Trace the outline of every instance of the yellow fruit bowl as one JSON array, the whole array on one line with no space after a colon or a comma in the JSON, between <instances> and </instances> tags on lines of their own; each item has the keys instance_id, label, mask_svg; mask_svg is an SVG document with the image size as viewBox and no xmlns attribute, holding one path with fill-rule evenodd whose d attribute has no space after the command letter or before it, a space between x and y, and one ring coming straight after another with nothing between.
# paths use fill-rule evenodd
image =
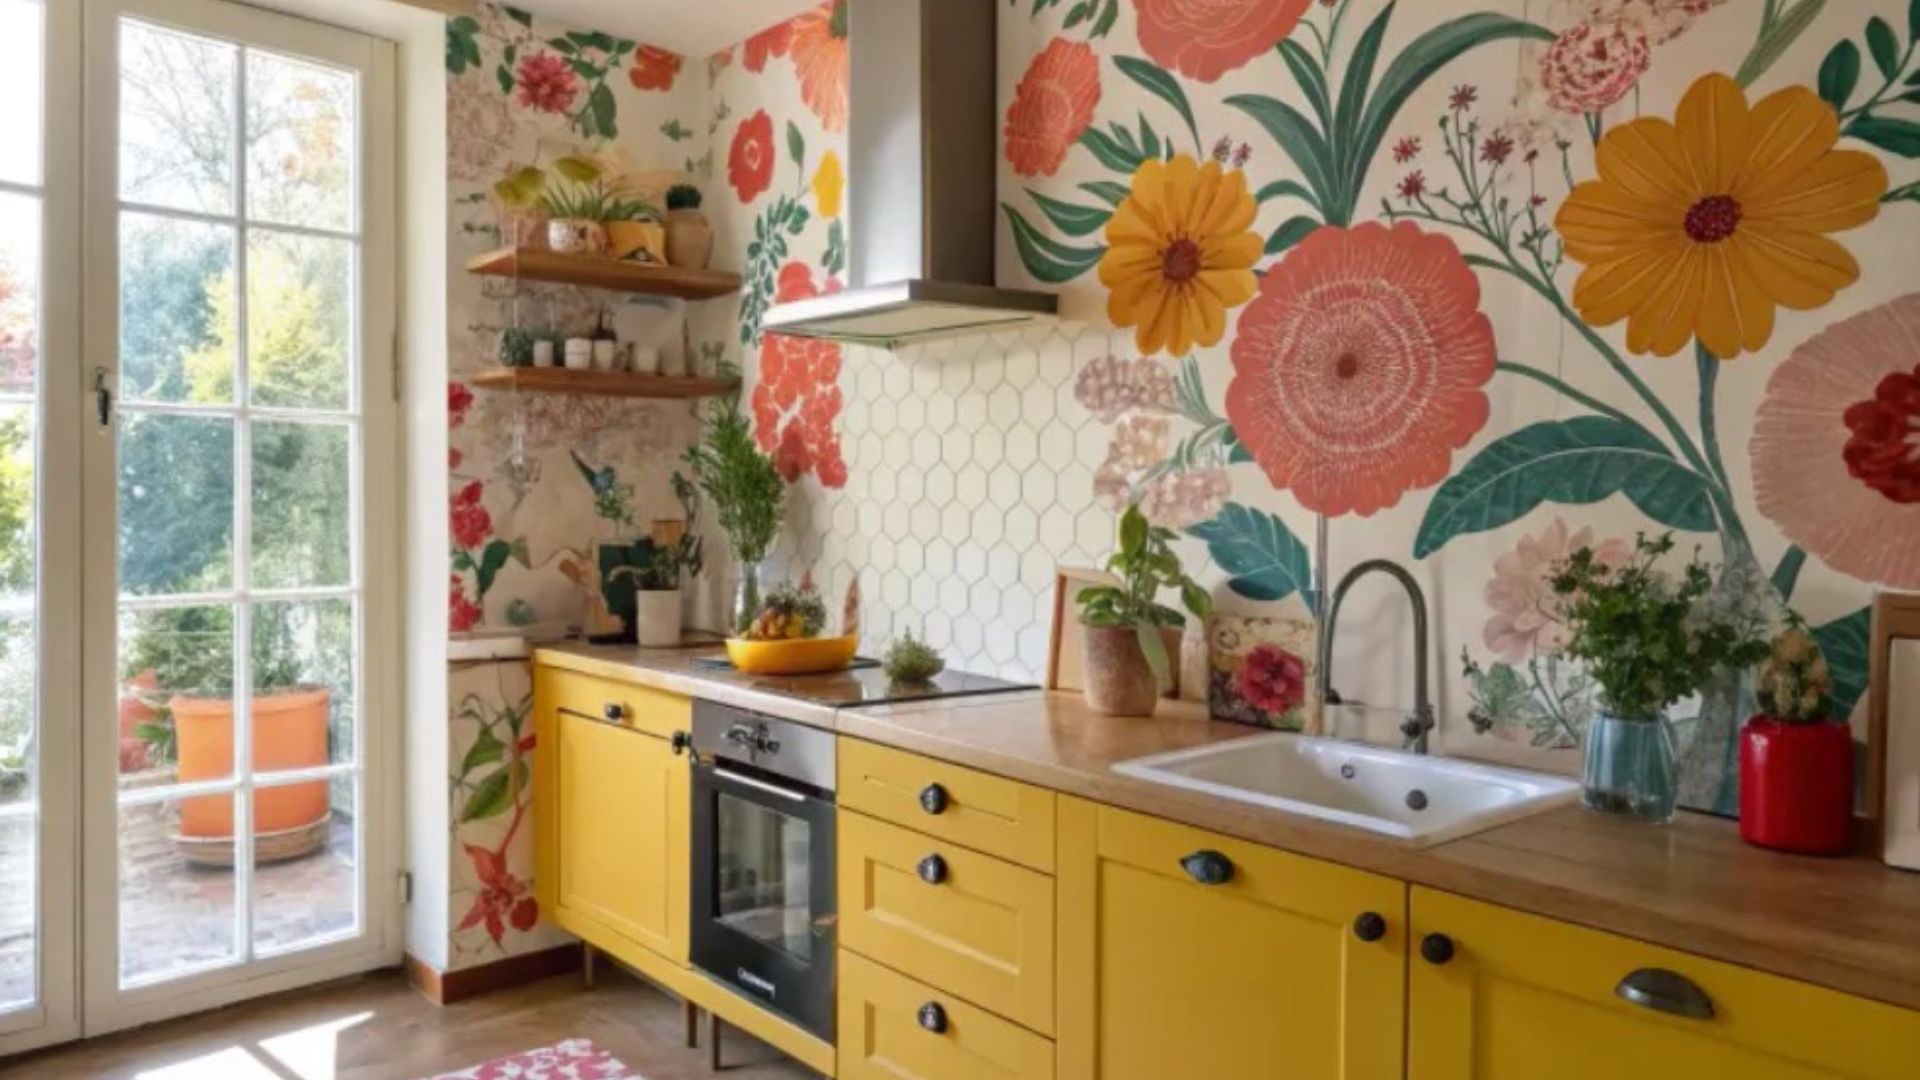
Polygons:
<instances>
[{"instance_id":1,"label":"yellow fruit bowl","mask_svg":"<svg viewBox=\"0 0 1920 1080\"><path fill-rule=\"evenodd\" d=\"M856 636L755 640L728 638L725 643L729 659L738 671L757 675L801 675L842 670L849 666L855 655L859 640Z\"/></svg>"}]
</instances>

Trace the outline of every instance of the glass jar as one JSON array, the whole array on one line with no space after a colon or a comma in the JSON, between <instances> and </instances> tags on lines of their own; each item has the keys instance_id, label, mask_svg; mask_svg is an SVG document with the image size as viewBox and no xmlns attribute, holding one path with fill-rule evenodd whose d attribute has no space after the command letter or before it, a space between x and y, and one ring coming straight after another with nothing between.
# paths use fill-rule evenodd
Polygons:
<instances>
[{"instance_id":1,"label":"glass jar","mask_svg":"<svg viewBox=\"0 0 1920 1080\"><path fill-rule=\"evenodd\" d=\"M742 636L758 613L762 603L761 580L762 568L760 562L740 563L736 572L729 614L728 632L733 636Z\"/></svg>"},{"instance_id":2,"label":"glass jar","mask_svg":"<svg viewBox=\"0 0 1920 1080\"><path fill-rule=\"evenodd\" d=\"M1647 719L1630 719L1597 710L1588 724L1583 763L1583 803L1591 809L1659 824L1671 823L1678 799L1675 747L1672 725L1664 716Z\"/></svg>"}]
</instances>

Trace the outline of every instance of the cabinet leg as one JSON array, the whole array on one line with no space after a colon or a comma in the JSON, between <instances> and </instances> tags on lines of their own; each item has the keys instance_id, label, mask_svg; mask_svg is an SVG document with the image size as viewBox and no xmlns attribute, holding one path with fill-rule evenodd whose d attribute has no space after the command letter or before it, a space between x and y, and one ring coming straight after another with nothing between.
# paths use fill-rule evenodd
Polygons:
<instances>
[{"instance_id":1,"label":"cabinet leg","mask_svg":"<svg viewBox=\"0 0 1920 1080\"><path fill-rule=\"evenodd\" d=\"M690 1000L682 1000L686 1047L690 1049L698 1047L698 1031L701 1012L700 1008Z\"/></svg>"},{"instance_id":2,"label":"cabinet leg","mask_svg":"<svg viewBox=\"0 0 1920 1080\"><path fill-rule=\"evenodd\" d=\"M596 957L594 946L583 942L582 947L583 952L582 961L582 983L585 988L590 990L594 988L596 983L595 965Z\"/></svg>"},{"instance_id":3,"label":"cabinet leg","mask_svg":"<svg viewBox=\"0 0 1920 1080\"><path fill-rule=\"evenodd\" d=\"M707 1039L709 1044L709 1068L717 1073L725 1068L722 1062L722 1038L726 1023L715 1013L710 1010L706 1012Z\"/></svg>"}]
</instances>

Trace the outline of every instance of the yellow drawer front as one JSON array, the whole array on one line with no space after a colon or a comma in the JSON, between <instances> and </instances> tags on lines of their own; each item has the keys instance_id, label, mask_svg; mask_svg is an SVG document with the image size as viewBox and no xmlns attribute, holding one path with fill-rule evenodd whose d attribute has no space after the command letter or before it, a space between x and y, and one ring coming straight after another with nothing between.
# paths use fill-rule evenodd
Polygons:
<instances>
[{"instance_id":1,"label":"yellow drawer front","mask_svg":"<svg viewBox=\"0 0 1920 1080\"><path fill-rule=\"evenodd\" d=\"M846 947L1044 1034L1052 1033L1054 981L1054 882L1046 875L843 809L838 815L838 890L840 942ZM934 883L921 877L922 863L938 859Z\"/></svg>"},{"instance_id":2,"label":"yellow drawer front","mask_svg":"<svg viewBox=\"0 0 1920 1080\"><path fill-rule=\"evenodd\" d=\"M856 739L839 739L839 805L1049 873L1054 865L1054 795L1050 791Z\"/></svg>"},{"instance_id":3,"label":"yellow drawer front","mask_svg":"<svg viewBox=\"0 0 1920 1080\"><path fill-rule=\"evenodd\" d=\"M610 707L617 710L620 725L663 738L670 738L675 731L691 731L691 700L682 696L633 684L623 683L542 665L537 668L536 693L543 703L551 703L552 708L604 720Z\"/></svg>"},{"instance_id":4,"label":"yellow drawer front","mask_svg":"<svg viewBox=\"0 0 1920 1080\"><path fill-rule=\"evenodd\" d=\"M1618 1080L1623 1077L1674 1077L1689 1080L1913 1080L1920 1075L1920 1015L1888 1005L1423 888L1415 888L1411 905L1416 956L1410 961L1410 1080ZM1714 1015L1705 1019L1685 1018L1622 999L1615 991L1625 977L1643 968L1680 974L1706 995ZM1443 934L1454 944L1454 957L1441 966L1418 957L1418 942L1427 934Z\"/></svg>"},{"instance_id":5,"label":"yellow drawer front","mask_svg":"<svg viewBox=\"0 0 1920 1080\"><path fill-rule=\"evenodd\" d=\"M839 954L837 1067L839 1080L877 1080L881 1078L910 1078L914 1080L1050 1080L1054 1075L1054 1045L1042 1037L843 949ZM938 1007L944 1030L932 1031L921 1023L921 1009L928 1004Z\"/></svg>"}]
</instances>

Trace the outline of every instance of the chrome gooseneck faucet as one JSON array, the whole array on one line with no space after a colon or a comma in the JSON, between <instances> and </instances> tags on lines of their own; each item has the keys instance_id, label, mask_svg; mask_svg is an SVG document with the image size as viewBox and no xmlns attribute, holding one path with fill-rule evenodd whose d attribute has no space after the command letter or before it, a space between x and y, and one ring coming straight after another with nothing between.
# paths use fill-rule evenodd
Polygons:
<instances>
[{"instance_id":1,"label":"chrome gooseneck faucet","mask_svg":"<svg viewBox=\"0 0 1920 1080\"><path fill-rule=\"evenodd\" d=\"M1347 593L1358 580L1372 573L1384 573L1398 581L1408 594L1413 609L1415 654L1414 710L1402 721L1403 748L1418 754L1428 753L1429 734L1435 725L1435 716L1428 689L1428 613L1423 591L1410 573L1397 563L1384 559L1374 559L1357 564L1342 577L1335 589L1323 629L1320 662L1327 704L1338 704L1342 701L1332 685L1332 661L1335 632L1340 611Z\"/></svg>"}]
</instances>

